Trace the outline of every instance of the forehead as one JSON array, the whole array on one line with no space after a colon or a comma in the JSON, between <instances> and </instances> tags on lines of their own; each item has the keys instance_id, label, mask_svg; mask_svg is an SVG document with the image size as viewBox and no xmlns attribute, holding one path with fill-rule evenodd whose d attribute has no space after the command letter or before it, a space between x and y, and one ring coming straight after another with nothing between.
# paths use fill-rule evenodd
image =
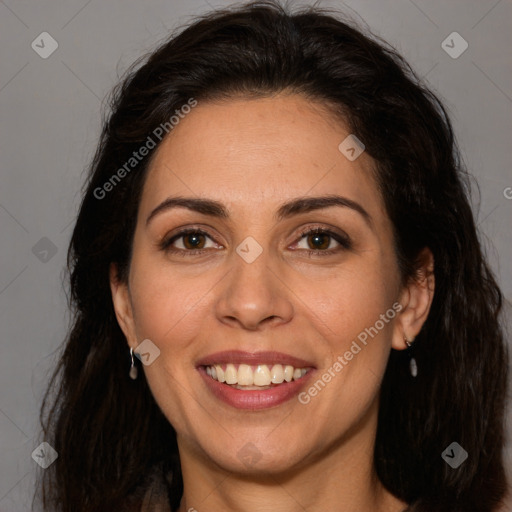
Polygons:
<instances>
[{"instance_id":1,"label":"forehead","mask_svg":"<svg viewBox=\"0 0 512 512\"><path fill-rule=\"evenodd\" d=\"M235 209L261 211L267 204L270 208L292 197L338 193L357 201L365 201L375 214L383 213L382 202L373 177L373 160L364 152L352 162L340 151L339 146L350 134L348 127L331 112L327 106L296 95L278 95L273 97L253 99L232 99L227 101L199 103L189 114L185 115L161 144L153 157L144 189L141 207L142 212L171 195L199 196L215 199Z\"/></svg>"}]
</instances>

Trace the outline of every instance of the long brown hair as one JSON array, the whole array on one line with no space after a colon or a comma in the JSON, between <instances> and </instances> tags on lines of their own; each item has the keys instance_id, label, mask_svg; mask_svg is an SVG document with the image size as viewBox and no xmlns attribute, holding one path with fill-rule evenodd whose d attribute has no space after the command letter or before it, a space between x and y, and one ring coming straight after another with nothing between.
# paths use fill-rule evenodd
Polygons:
<instances>
[{"instance_id":1,"label":"long brown hair","mask_svg":"<svg viewBox=\"0 0 512 512\"><path fill-rule=\"evenodd\" d=\"M193 97L199 102L234 95L267 95L288 89L335 106L376 163L378 183L394 228L396 251L403 279L414 278L419 250L428 246L434 254L436 290L429 316L413 347L421 371L415 379L409 376L405 352L392 351L381 391L380 412L374 462L380 479L393 494L410 504L411 512L494 511L507 490L502 458L507 366L507 354L499 319L503 298L483 254L469 201L469 181L461 161L448 115L435 94L425 87L403 59L389 45L318 8L307 8L293 14L274 2L259 2L204 15L134 66L113 92L111 106L90 171L68 253L73 321L41 410L44 436L60 456L44 473L40 489L45 511L74 512L119 511L138 504L152 474L171 475L166 485L170 505L177 509L183 490L175 432L154 400L142 371L137 381L129 380L129 349L115 318L109 286L109 265L117 262L121 279L126 279L137 210L150 156L158 146L103 193L98 192L173 113ZM443 462L441 452L455 440L471 455L456 471Z\"/></svg>"}]
</instances>

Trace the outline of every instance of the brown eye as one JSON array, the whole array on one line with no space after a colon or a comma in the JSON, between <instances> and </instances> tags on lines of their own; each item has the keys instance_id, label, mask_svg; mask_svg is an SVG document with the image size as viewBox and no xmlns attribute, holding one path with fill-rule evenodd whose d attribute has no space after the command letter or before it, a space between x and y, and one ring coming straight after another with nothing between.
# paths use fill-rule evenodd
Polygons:
<instances>
[{"instance_id":1,"label":"brown eye","mask_svg":"<svg viewBox=\"0 0 512 512\"><path fill-rule=\"evenodd\" d=\"M329 248L330 242L332 237L325 233L314 233L307 236L309 247L313 250L323 250Z\"/></svg>"},{"instance_id":2,"label":"brown eye","mask_svg":"<svg viewBox=\"0 0 512 512\"><path fill-rule=\"evenodd\" d=\"M199 229L186 229L176 234L170 238L163 240L160 245L160 249L169 252L184 255L188 254L193 255L200 254L208 249L223 248L221 245L215 243L210 235L206 232Z\"/></svg>"},{"instance_id":3,"label":"brown eye","mask_svg":"<svg viewBox=\"0 0 512 512\"><path fill-rule=\"evenodd\" d=\"M306 250L309 254L316 255L324 255L326 256L334 254L344 250L349 250L353 247L350 238L345 234L336 233L332 231L321 228L314 228L302 232L301 237L297 243L295 248Z\"/></svg>"},{"instance_id":4,"label":"brown eye","mask_svg":"<svg viewBox=\"0 0 512 512\"><path fill-rule=\"evenodd\" d=\"M183 244L186 249L202 249L205 242L205 237L203 234L196 232L190 233L182 236L183 240Z\"/></svg>"}]
</instances>

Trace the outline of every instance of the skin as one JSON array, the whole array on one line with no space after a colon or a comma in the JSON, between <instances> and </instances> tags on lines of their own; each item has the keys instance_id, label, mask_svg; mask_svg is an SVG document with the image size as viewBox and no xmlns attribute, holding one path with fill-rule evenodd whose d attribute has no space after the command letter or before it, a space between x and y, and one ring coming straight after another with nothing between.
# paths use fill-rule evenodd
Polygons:
<instances>
[{"instance_id":1,"label":"skin","mask_svg":"<svg viewBox=\"0 0 512 512\"><path fill-rule=\"evenodd\" d=\"M379 390L390 350L405 350L404 335L413 340L427 317L433 295L432 254L425 248L423 277L403 286L393 247L392 227L371 171L374 161L365 153L351 163L337 148L351 131L322 105L293 94L281 94L268 98L250 99L238 98L216 103L200 103L167 136L153 158L142 195L134 238L128 284L117 281L115 265L111 269L111 289L118 321L133 349L147 337L160 349L160 356L143 370L156 401L177 432L185 489L180 510L292 512L305 510L401 512L407 507L383 488L376 475L372 461L377 423ZM318 379L351 345L356 336L377 321L397 301L403 308L307 405L293 399L273 408L246 412L223 403L211 394L195 367L198 359L217 351L235 349L247 351L276 350L314 362ZM273 215L286 200L337 194L357 202L369 213L370 222L352 208L332 206L276 221ZM230 214L226 220L179 208L163 210L146 223L151 212L170 196L210 198L222 203ZM186 226L206 230L209 236L198 238L204 253L192 255L191 237L178 238L166 252L158 244ZM300 229L318 227L348 234L353 246L344 249L334 238L301 237ZM249 265L235 250L250 235L262 247L262 254ZM246 465L237 454L248 443L255 445L260 460ZM333 255L307 255L320 245L320 250L334 249ZM171 253L172 248L189 252L188 256Z\"/></svg>"}]
</instances>

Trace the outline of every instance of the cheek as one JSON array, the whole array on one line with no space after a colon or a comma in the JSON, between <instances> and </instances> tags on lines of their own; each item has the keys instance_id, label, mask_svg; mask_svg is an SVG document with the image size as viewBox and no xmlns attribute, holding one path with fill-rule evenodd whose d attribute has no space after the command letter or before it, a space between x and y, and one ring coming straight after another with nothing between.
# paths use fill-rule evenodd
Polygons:
<instances>
[{"instance_id":1,"label":"cheek","mask_svg":"<svg viewBox=\"0 0 512 512\"><path fill-rule=\"evenodd\" d=\"M193 353L195 342L201 334L201 319L205 318L207 293L211 286L200 277L193 280L182 276L150 261L134 258L132 262L132 279L130 284L137 337L139 341L149 339L157 346L160 352L158 358L150 365L142 367L152 394L159 406L175 429L184 433L193 431L192 419L200 414L199 406L190 399L196 394L191 382L191 376L193 372Z\"/></svg>"},{"instance_id":2,"label":"cheek","mask_svg":"<svg viewBox=\"0 0 512 512\"><path fill-rule=\"evenodd\" d=\"M324 329L329 336L339 337L344 340L351 339L364 329L374 325L381 315L391 308L397 296L397 278L392 265L385 267L378 262L364 263L361 259L357 264L344 268L336 269L328 276L308 282L307 285L301 284L297 296L304 297L303 302L307 304L312 313L320 319L324 325Z\"/></svg>"},{"instance_id":3,"label":"cheek","mask_svg":"<svg viewBox=\"0 0 512 512\"><path fill-rule=\"evenodd\" d=\"M317 288L309 288L309 295L303 295L310 309L308 314L311 320L322 335L326 351L323 370L319 377L329 369L337 375L332 379L333 385L329 385L331 397L324 402L326 407L343 404L351 411L353 407L360 408L363 403L369 404L378 391L378 387L385 370L391 347L393 328L396 316L398 279L393 263L380 256L371 256L364 263L362 258L357 265L337 270L330 279L323 280ZM337 370L332 368L337 361ZM306 287L302 293L308 294Z\"/></svg>"},{"instance_id":4,"label":"cheek","mask_svg":"<svg viewBox=\"0 0 512 512\"><path fill-rule=\"evenodd\" d=\"M130 286L135 323L138 337L142 339L148 338L164 348L170 339L174 340L172 345L179 344L182 339L184 344L188 338L194 334L194 327L198 324L193 320L199 315L203 315L208 291L212 286L210 273L206 272L200 275L188 275L184 272L180 272L179 266L172 268L165 261L163 257L146 254L144 250L135 253L132 260ZM190 331L190 336L186 335L185 331Z\"/></svg>"},{"instance_id":5,"label":"cheek","mask_svg":"<svg viewBox=\"0 0 512 512\"><path fill-rule=\"evenodd\" d=\"M305 392L307 396L303 395L303 400L310 400L310 410L315 412L314 417L324 417L330 419L323 427L326 438L336 437L340 431L345 431L358 422L366 415L377 397L390 353L393 328L396 312L393 308L394 300L393 294L389 293L384 283L378 283L367 273L354 280L336 280L328 290L329 302L325 298L326 293L317 296L317 302L308 301L314 304L314 315L310 315L323 337L325 353L324 363L318 374L317 378ZM328 381L326 385L318 384L318 380ZM313 431L316 427L311 423L310 427Z\"/></svg>"}]
</instances>

